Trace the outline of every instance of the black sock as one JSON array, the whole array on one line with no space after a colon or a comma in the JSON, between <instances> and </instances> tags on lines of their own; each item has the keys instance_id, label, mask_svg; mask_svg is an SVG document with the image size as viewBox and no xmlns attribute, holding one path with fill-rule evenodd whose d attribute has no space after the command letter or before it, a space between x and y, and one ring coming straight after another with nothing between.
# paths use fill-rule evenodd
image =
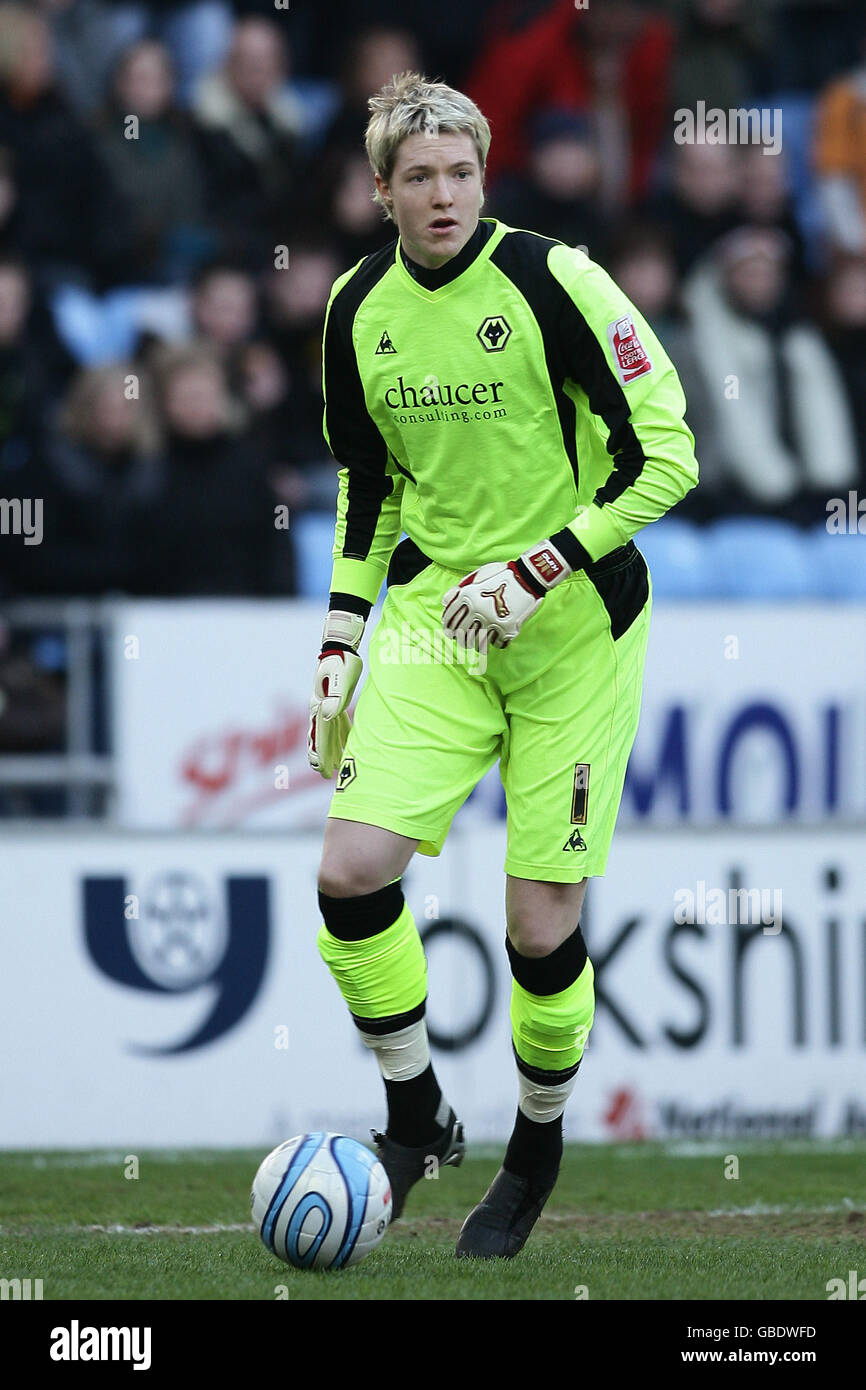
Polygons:
<instances>
[{"instance_id":1,"label":"black sock","mask_svg":"<svg viewBox=\"0 0 866 1390\"><path fill-rule=\"evenodd\" d=\"M407 1081L385 1080L388 1108L387 1135L396 1143L412 1147L419 1147L440 1137L444 1132L444 1127L437 1123L436 1115L441 1103L442 1095L431 1064L420 1075Z\"/></svg>"},{"instance_id":2,"label":"black sock","mask_svg":"<svg viewBox=\"0 0 866 1390\"><path fill-rule=\"evenodd\" d=\"M514 1128L508 1145L503 1163L504 1168L514 1175L526 1178L532 1181L555 1178L563 1151L562 1128L562 1115L550 1122L542 1123L531 1120L518 1109Z\"/></svg>"}]
</instances>

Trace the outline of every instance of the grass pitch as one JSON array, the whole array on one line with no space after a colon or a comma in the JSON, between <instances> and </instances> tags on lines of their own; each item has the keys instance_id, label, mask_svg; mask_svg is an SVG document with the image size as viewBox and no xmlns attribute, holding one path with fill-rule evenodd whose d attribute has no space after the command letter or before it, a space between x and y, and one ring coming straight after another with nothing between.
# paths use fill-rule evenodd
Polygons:
<instances>
[{"instance_id":1,"label":"grass pitch","mask_svg":"<svg viewBox=\"0 0 866 1390\"><path fill-rule=\"evenodd\" d=\"M421 1181L380 1248L357 1267L332 1273L300 1272L277 1261L261 1244L248 1219L248 1191L263 1152L142 1152L136 1179L123 1153L0 1153L0 1277L43 1280L43 1299L333 1300L692 1300L827 1300L826 1282L866 1268L866 1143L746 1143L723 1146L673 1145L568 1146L558 1187L523 1253L511 1262L456 1261L452 1252L461 1221L484 1192L499 1164L500 1150L477 1148L460 1169L444 1169L436 1181ZM725 1177L734 1167L727 1155L737 1155L739 1177Z\"/></svg>"}]
</instances>

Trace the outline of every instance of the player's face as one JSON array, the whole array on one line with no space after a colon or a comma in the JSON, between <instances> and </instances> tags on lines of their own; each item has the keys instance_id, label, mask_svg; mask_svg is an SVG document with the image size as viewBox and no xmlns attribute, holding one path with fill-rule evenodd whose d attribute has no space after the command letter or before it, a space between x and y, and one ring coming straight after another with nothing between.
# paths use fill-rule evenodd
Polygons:
<instances>
[{"instance_id":1,"label":"player's face","mask_svg":"<svg viewBox=\"0 0 866 1390\"><path fill-rule=\"evenodd\" d=\"M471 237L477 226L482 198L482 176L477 152L471 136L464 133L444 133L436 137L419 133L407 137L400 145L389 185L376 176L377 187L387 202L390 198L404 250L409 257L427 268L438 268L457 254Z\"/></svg>"}]
</instances>

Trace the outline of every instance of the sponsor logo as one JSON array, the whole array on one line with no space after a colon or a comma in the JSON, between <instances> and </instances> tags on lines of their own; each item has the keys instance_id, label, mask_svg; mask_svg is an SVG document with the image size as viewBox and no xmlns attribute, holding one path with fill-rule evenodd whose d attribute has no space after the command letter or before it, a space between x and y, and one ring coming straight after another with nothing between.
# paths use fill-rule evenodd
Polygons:
<instances>
[{"instance_id":1,"label":"sponsor logo","mask_svg":"<svg viewBox=\"0 0 866 1390\"><path fill-rule=\"evenodd\" d=\"M440 406L500 404L500 391L503 386L502 381L451 384L441 382L433 376L418 386L407 385L402 375L397 378L397 383L386 390L384 397L386 405L391 409L416 409Z\"/></svg>"},{"instance_id":2,"label":"sponsor logo","mask_svg":"<svg viewBox=\"0 0 866 1390\"><path fill-rule=\"evenodd\" d=\"M621 383L625 385L652 371L652 363L638 336L631 315L626 315L610 324L607 331L610 344L613 352L617 370Z\"/></svg>"},{"instance_id":3,"label":"sponsor logo","mask_svg":"<svg viewBox=\"0 0 866 1390\"><path fill-rule=\"evenodd\" d=\"M229 875L222 884L208 884L194 874L172 869L145 883L139 891L131 891L124 876L86 876L83 881L84 938L89 957L102 974L115 983L135 990L177 997L199 991L209 1003L205 1015L184 1038L167 1044L129 1044L129 1051L166 1056L187 1053L212 1042L230 1031L247 1013L259 991L265 973L270 941L269 883L264 876Z\"/></svg>"},{"instance_id":4,"label":"sponsor logo","mask_svg":"<svg viewBox=\"0 0 866 1390\"><path fill-rule=\"evenodd\" d=\"M481 591L481 597L491 597L494 601L494 606L497 617L502 618L509 616L510 611L504 599L505 581L497 589Z\"/></svg>"},{"instance_id":5,"label":"sponsor logo","mask_svg":"<svg viewBox=\"0 0 866 1390\"><path fill-rule=\"evenodd\" d=\"M563 852L574 851L587 851L587 846L581 835L579 830L574 830L567 841L563 846Z\"/></svg>"},{"instance_id":6,"label":"sponsor logo","mask_svg":"<svg viewBox=\"0 0 866 1390\"><path fill-rule=\"evenodd\" d=\"M642 1140L647 1138L649 1134L642 1097L635 1091L627 1087L620 1087L611 1094L609 1103L603 1115L603 1120L606 1130L615 1138L621 1140Z\"/></svg>"},{"instance_id":7,"label":"sponsor logo","mask_svg":"<svg viewBox=\"0 0 866 1390\"><path fill-rule=\"evenodd\" d=\"M564 572L564 566L549 548L543 548L528 555L529 562L534 566L543 582L548 585L553 584Z\"/></svg>"},{"instance_id":8,"label":"sponsor logo","mask_svg":"<svg viewBox=\"0 0 866 1390\"><path fill-rule=\"evenodd\" d=\"M486 352L502 352L511 336L512 331L504 317L499 315L485 317L476 334Z\"/></svg>"},{"instance_id":9,"label":"sponsor logo","mask_svg":"<svg viewBox=\"0 0 866 1390\"><path fill-rule=\"evenodd\" d=\"M396 349L393 344L386 330L382 334L377 347L375 351L375 355L383 355L396 353Z\"/></svg>"}]
</instances>

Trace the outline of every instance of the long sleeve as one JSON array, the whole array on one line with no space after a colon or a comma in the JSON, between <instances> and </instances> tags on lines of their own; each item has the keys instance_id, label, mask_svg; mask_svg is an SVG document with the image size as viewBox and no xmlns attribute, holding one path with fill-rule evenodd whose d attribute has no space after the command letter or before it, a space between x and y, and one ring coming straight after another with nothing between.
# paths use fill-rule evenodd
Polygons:
<instances>
[{"instance_id":1,"label":"long sleeve","mask_svg":"<svg viewBox=\"0 0 866 1390\"><path fill-rule=\"evenodd\" d=\"M352 339L352 296L340 294L350 284L357 267L336 281L326 313L323 353L324 436L340 468L331 590L353 595L371 604L375 602L401 531L400 514L404 478L396 471L386 443L368 411Z\"/></svg>"},{"instance_id":2,"label":"long sleeve","mask_svg":"<svg viewBox=\"0 0 866 1390\"><path fill-rule=\"evenodd\" d=\"M574 521L564 528L594 561L627 542L638 530L665 514L698 483L698 467L694 451L694 438L684 419L685 401L677 373L655 333L606 272L580 252L564 246L553 248L548 267L564 289L560 329L562 348L568 373L578 391L584 393L598 433L614 465L591 498L583 498Z\"/></svg>"}]
</instances>

